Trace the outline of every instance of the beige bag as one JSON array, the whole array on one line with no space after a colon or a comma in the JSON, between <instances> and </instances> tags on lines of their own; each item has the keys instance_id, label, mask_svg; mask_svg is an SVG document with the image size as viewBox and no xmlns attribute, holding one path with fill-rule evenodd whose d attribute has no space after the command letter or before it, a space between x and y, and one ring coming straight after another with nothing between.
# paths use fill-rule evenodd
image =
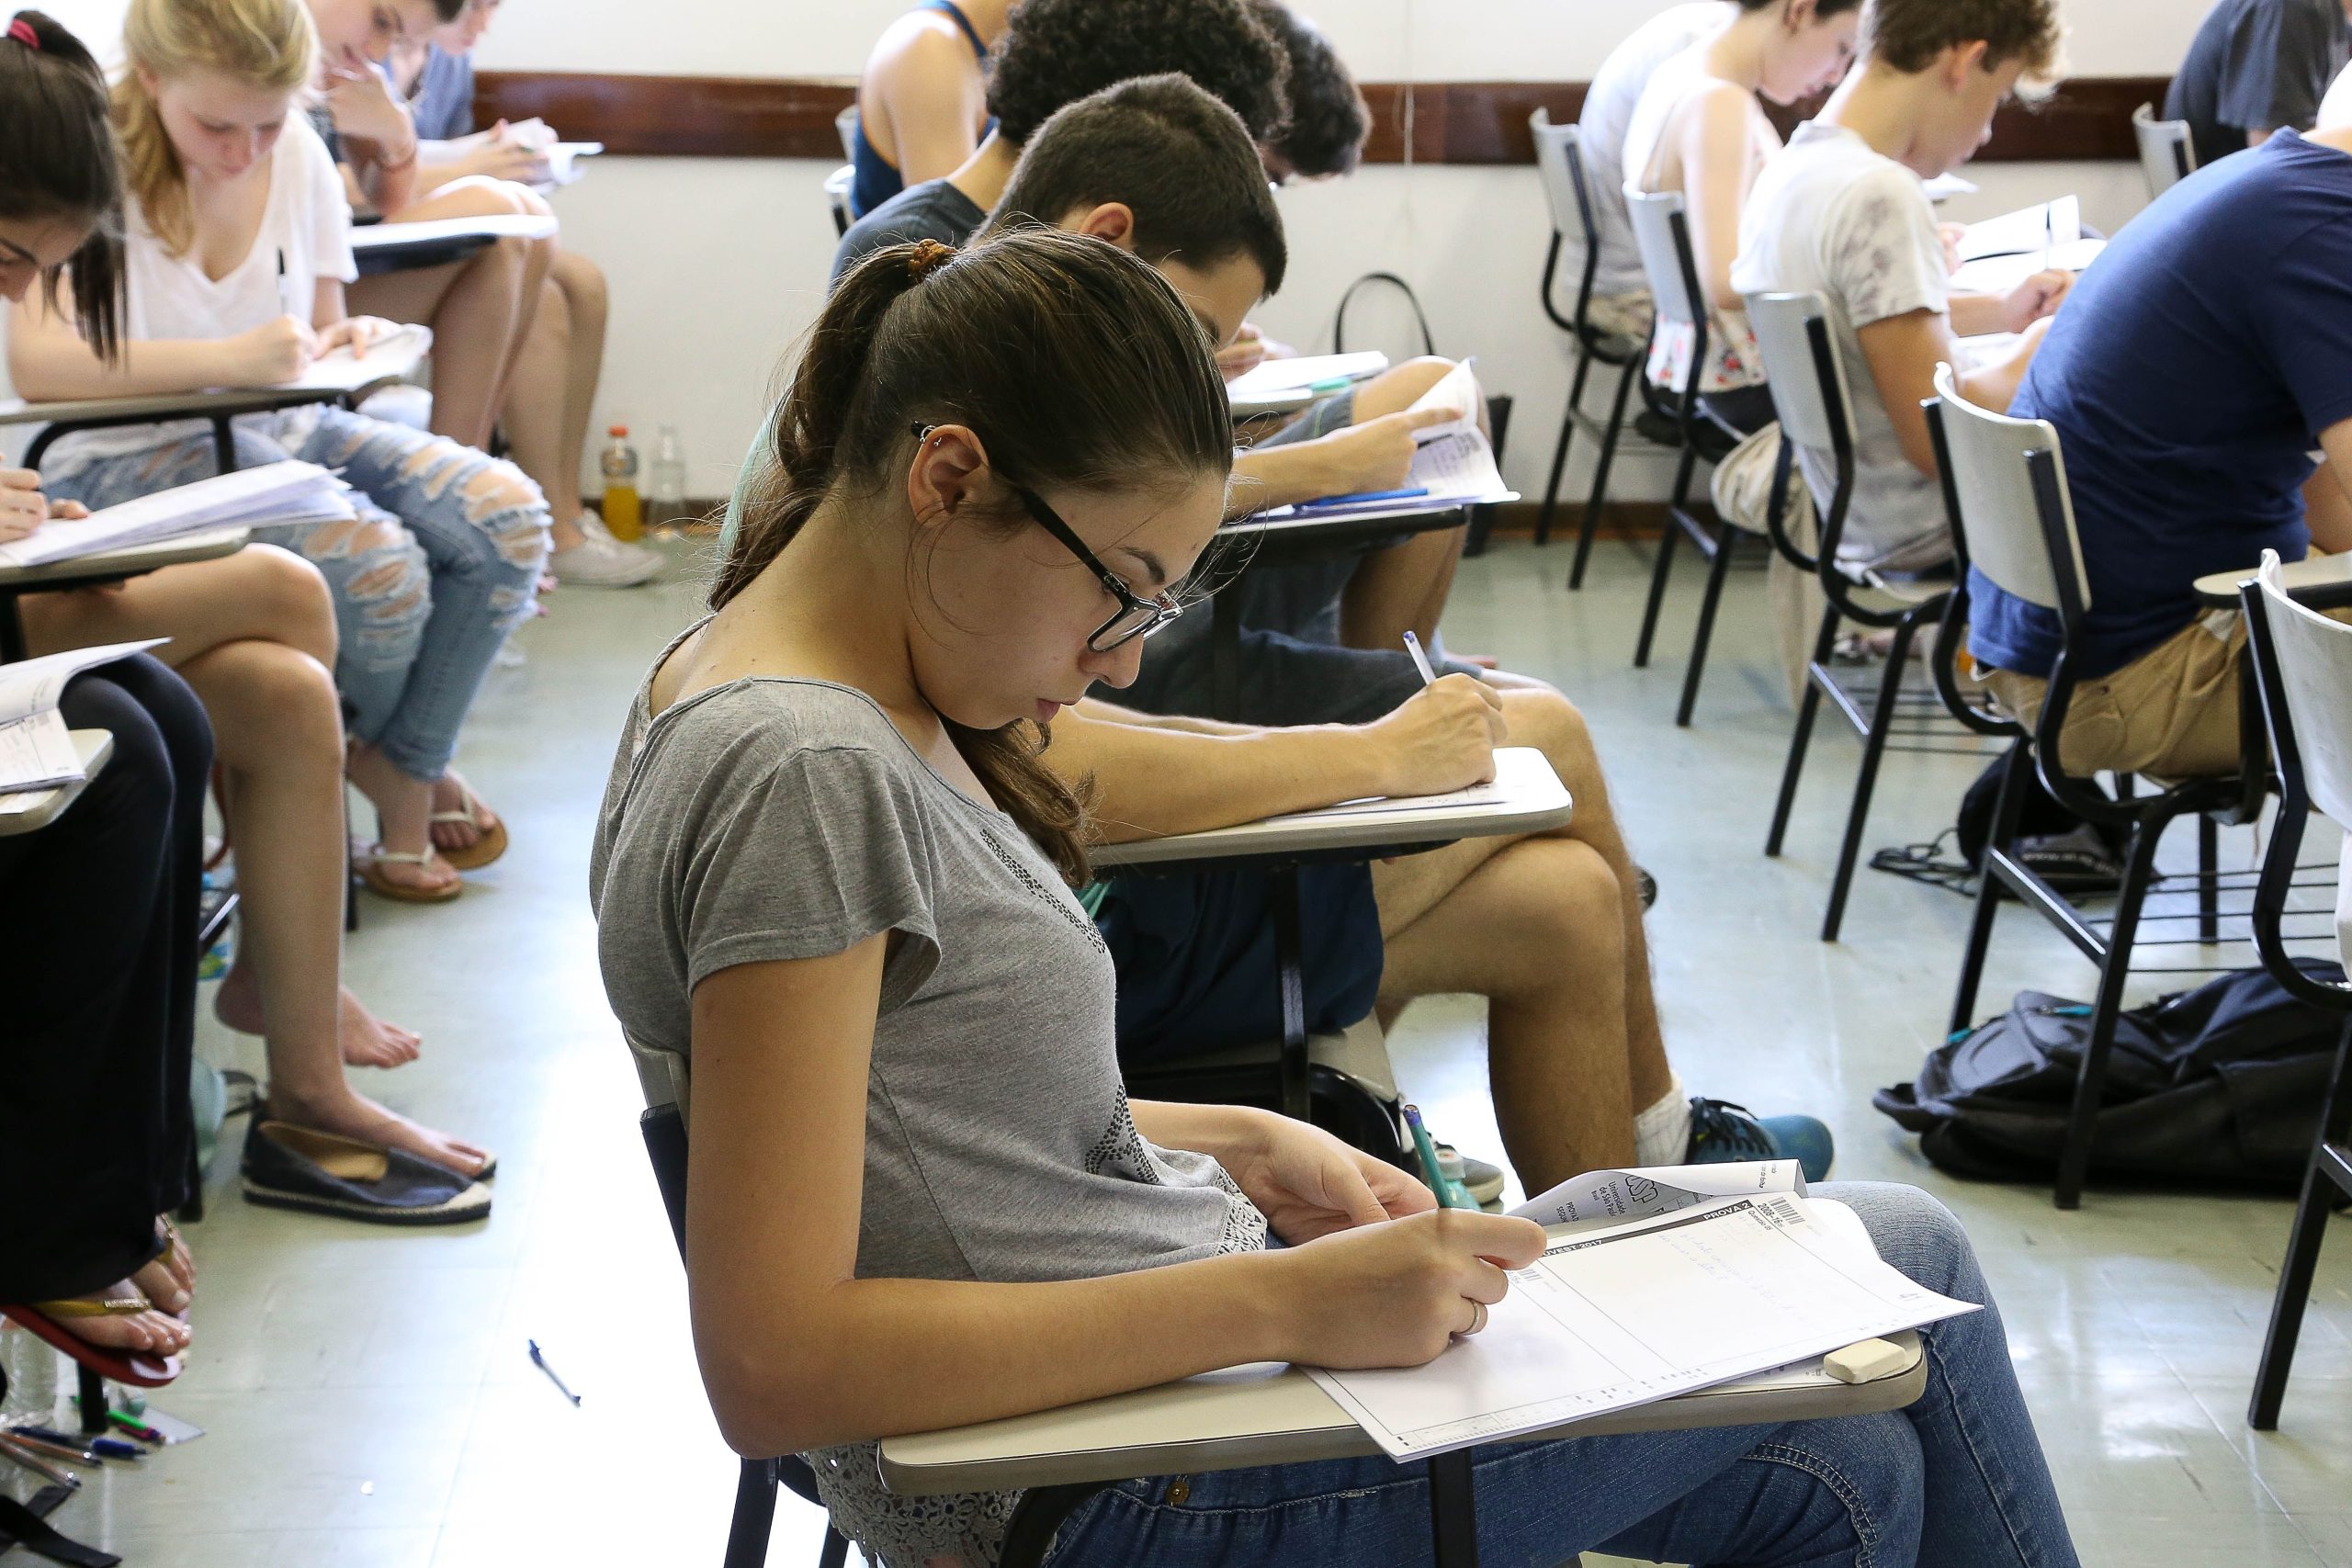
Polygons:
<instances>
[{"instance_id":1,"label":"beige bag","mask_svg":"<svg viewBox=\"0 0 2352 1568\"><path fill-rule=\"evenodd\" d=\"M1744 530L1761 535L1769 534L1769 511L1781 447L1781 429L1775 422L1746 438L1716 467L1710 488L1718 514ZM1800 570L1776 551L1768 570L1768 590L1775 627L1775 639L1792 705L1801 700L1806 682L1805 669L1826 603L1815 578ZM1801 473L1792 471L1783 525L1786 535L1797 548L1809 554L1816 550L1818 527L1813 495Z\"/></svg>"}]
</instances>

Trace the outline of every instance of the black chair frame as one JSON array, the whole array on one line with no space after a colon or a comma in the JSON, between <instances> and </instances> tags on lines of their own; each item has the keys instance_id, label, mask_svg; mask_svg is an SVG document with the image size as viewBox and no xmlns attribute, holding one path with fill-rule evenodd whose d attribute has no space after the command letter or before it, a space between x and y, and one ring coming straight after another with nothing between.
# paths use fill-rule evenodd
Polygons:
<instances>
[{"instance_id":1,"label":"black chair frame","mask_svg":"<svg viewBox=\"0 0 2352 1568\"><path fill-rule=\"evenodd\" d=\"M1689 726L1703 671L1724 583L1738 544L1750 536L1724 517L1703 523L1690 508L1690 492L1699 461L1718 462L1729 454L1746 435L1713 415L1697 391L1708 361L1711 330L1684 212L1669 214L1677 263L1688 299L1702 307L1693 311L1693 337L1689 368L1681 389L1665 401L1679 432L1680 452L1667 512L1667 522L1654 558L1650 588L1634 660L1635 668L1646 668L1677 545L1685 536L1710 564L1676 716L1677 726Z\"/></svg>"},{"instance_id":2,"label":"black chair frame","mask_svg":"<svg viewBox=\"0 0 2352 1568\"><path fill-rule=\"evenodd\" d=\"M1937 660L1938 688L1953 716L1976 732L2010 740L1949 1027L1955 1034L1971 1027L1995 918L2004 887L2052 925L2100 971L2090 1027L2053 1191L2060 1210L2078 1209L2126 983L2136 950L2211 944L2220 940L2220 892L2235 874L2217 872L2218 828L2256 821L2269 789L2253 682L2243 683L2241 701L2245 754L2237 774L2190 779L2138 795L2130 777L2118 775L2119 795L2111 797L2090 777L2068 773L2059 762L2059 745L2076 686L2073 651L2080 637L2086 599L2068 536L2060 458L2051 450L2026 453L2027 469L2060 604L2061 648L2038 721L2030 730L1995 713L1960 687L1953 660ZM2049 794L2080 818L2127 831L2124 873L2111 918L2089 919L2065 894L2053 887L2017 853L2018 825L2030 776L2037 774ZM1966 618L1967 528L1957 496L1940 399L1924 404L1941 474L1961 581L1946 614L1953 650ZM2155 872L2155 853L2166 827L2184 817L2199 821L2199 871L2167 877ZM2199 901L2196 916L2143 916L2151 892L2180 884L2193 885ZM2148 939L2139 933L2143 919L2197 919L2195 938ZM2141 969L2143 973L2212 974L2224 964Z\"/></svg>"},{"instance_id":3,"label":"black chair frame","mask_svg":"<svg viewBox=\"0 0 2352 1568\"><path fill-rule=\"evenodd\" d=\"M2352 982L2331 984L2313 979L2293 962L2283 924L2299 866L2297 863L2312 805L2270 626L2268 604L2258 581L2241 587L2242 607L2275 767L2278 806L2256 893L2253 919L2256 948L2266 971L2293 997L2345 1015L2346 1024L2297 1207L2249 1404L2248 1423L2255 1431L2275 1431L2331 1211L2352 1195Z\"/></svg>"},{"instance_id":4,"label":"black chair frame","mask_svg":"<svg viewBox=\"0 0 2352 1568\"><path fill-rule=\"evenodd\" d=\"M1958 625L1944 615L1950 592L1928 596L1897 610L1866 604L1856 595L1865 586L1838 564L1856 481L1856 462L1850 418L1826 321L1815 315L1805 321L1810 367L1831 426L1835 484L1813 554L1799 547L1787 525L1787 503L1794 482L1794 442L1782 440L1767 520L1772 547L1788 563L1819 581L1826 603L1806 668L1806 678L1764 852L1774 859L1781 854L1819 708L1826 698L1862 742L1862 751L1821 931L1822 942L1838 941L1883 758L1887 753L1980 754L1984 749L1934 713L1936 690L1906 683L1913 645L1926 627L1939 628L1929 660L1940 668L1955 658ZM1838 629L1844 622L1893 632L1876 686L1845 684L1833 660Z\"/></svg>"},{"instance_id":5,"label":"black chair frame","mask_svg":"<svg viewBox=\"0 0 2352 1568\"><path fill-rule=\"evenodd\" d=\"M1589 312L1599 261L1599 235L1579 142L1571 138L1564 147L1581 227L1584 260L1573 312L1564 317L1555 303L1555 285L1566 238L1555 229L1551 238L1539 296L1546 316L1574 341L1577 363L1534 533L1537 545L1547 545L1573 437L1580 430L1598 445L1592 485L1578 527L1577 541L1567 585L1573 591L1581 587L1625 420L1627 401L1648 354L1648 339L1637 342L1600 331L1590 322ZM1618 380L1607 419L1597 418L1584 410L1583 401L1594 363L1618 369Z\"/></svg>"}]
</instances>

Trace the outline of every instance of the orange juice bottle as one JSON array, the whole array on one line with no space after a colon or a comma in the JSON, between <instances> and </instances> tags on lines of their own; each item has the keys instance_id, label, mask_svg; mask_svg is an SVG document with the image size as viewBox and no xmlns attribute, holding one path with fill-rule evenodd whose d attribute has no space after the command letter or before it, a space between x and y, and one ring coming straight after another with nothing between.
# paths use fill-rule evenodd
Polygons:
<instances>
[{"instance_id":1,"label":"orange juice bottle","mask_svg":"<svg viewBox=\"0 0 2352 1568\"><path fill-rule=\"evenodd\" d=\"M610 443L601 455L600 466L604 482L601 508L604 524L614 537L625 541L638 540L643 532L643 508L637 484L639 464L638 453L628 442L628 427L617 424L609 427Z\"/></svg>"}]
</instances>

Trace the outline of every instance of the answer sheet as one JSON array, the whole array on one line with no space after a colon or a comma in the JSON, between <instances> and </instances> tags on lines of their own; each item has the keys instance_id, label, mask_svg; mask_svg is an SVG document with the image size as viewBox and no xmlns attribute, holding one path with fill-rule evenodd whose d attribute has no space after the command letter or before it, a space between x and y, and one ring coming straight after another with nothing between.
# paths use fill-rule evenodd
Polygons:
<instances>
[{"instance_id":1,"label":"answer sheet","mask_svg":"<svg viewBox=\"0 0 2352 1568\"><path fill-rule=\"evenodd\" d=\"M288 385L300 388L353 391L376 383L410 377L430 351L434 338L430 327L407 323L372 342L364 355L355 355L346 344L322 355Z\"/></svg>"},{"instance_id":2,"label":"answer sheet","mask_svg":"<svg viewBox=\"0 0 2352 1568\"><path fill-rule=\"evenodd\" d=\"M164 643L168 638L150 639L74 649L0 666L0 791L10 792L50 787L84 777L85 773L57 705L64 686L76 674Z\"/></svg>"},{"instance_id":3,"label":"answer sheet","mask_svg":"<svg viewBox=\"0 0 2352 1568\"><path fill-rule=\"evenodd\" d=\"M1507 1438L1782 1368L1859 1341L1980 1310L1919 1287L1815 1216L1811 1200L1788 1192L1717 1199L1666 1215L1563 1236L1531 1268L1515 1271L1484 1333L1454 1342L1434 1360L1416 1369L1309 1372L1393 1459L1406 1460Z\"/></svg>"},{"instance_id":4,"label":"answer sheet","mask_svg":"<svg viewBox=\"0 0 2352 1568\"><path fill-rule=\"evenodd\" d=\"M1958 250L1962 263L2000 255L2046 254L2082 239L2079 198L2067 196L1967 226Z\"/></svg>"},{"instance_id":5,"label":"answer sheet","mask_svg":"<svg viewBox=\"0 0 2352 1568\"><path fill-rule=\"evenodd\" d=\"M1378 812L1453 811L1482 806L1523 803L1543 790L1559 788L1556 777L1541 751L1532 748L1499 748L1493 752L1496 776L1492 781L1442 794L1415 796L1364 796L1309 811L1264 818L1267 824L1324 820Z\"/></svg>"}]
</instances>

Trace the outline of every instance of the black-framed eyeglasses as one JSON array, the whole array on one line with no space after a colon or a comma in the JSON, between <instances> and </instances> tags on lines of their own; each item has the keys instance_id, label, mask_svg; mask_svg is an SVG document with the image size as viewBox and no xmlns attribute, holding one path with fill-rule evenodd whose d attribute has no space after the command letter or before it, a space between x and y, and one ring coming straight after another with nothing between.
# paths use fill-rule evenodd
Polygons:
<instances>
[{"instance_id":1,"label":"black-framed eyeglasses","mask_svg":"<svg viewBox=\"0 0 2352 1568\"><path fill-rule=\"evenodd\" d=\"M1108 652L1133 639L1158 632L1181 615L1184 607L1170 590L1149 599L1139 598L1125 581L1104 565L1069 525L1040 496L1026 488L1012 486L1012 492L1035 524L1063 546L1082 565L1088 569L1118 604L1118 612L1090 635L1087 647L1094 652ZM919 441L926 437L934 426L919 423L910 427Z\"/></svg>"}]
</instances>

